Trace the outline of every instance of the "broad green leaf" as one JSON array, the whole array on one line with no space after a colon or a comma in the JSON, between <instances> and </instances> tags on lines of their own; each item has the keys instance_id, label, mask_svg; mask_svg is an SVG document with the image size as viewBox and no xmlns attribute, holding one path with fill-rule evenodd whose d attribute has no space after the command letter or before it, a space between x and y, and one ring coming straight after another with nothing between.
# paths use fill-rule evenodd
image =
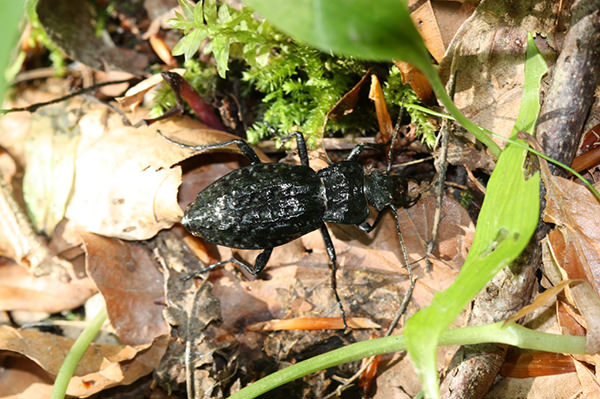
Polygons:
<instances>
[{"instance_id":1,"label":"broad green leaf","mask_svg":"<svg viewBox=\"0 0 600 399\"><path fill-rule=\"evenodd\" d=\"M487 191L478 220L473 244L462 268L454 283L445 291L435 294L432 304L428 307L421 310L408 320L404 331L408 351L423 385L426 398L439 398L439 390L436 366L436 349L441 335L449 326L474 296L503 268L509 265L525 248L534 232L538 221L540 177L538 172L528 177L524 165L528 150L510 143L502 153L488 183ZM518 119L515 125L514 132L525 129L532 134L539 111L539 82L547 68L530 35L528 42L527 56L525 70L526 77L522 103Z\"/></svg>"},{"instance_id":2,"label":"broad green leaf","mask_svg":"<svg viewBox=\"0 0 600 399\"><path fill-rule=\"evenodd\" d=\"M13 51L19 35L19 25L22 19L24 7L24 1L20 0L5 0L1 2L0 11L0 34L2 38L0 41L0 100L4 98L4 94L6 89L6 81L5 72L11 59L11 54Z\"/></svg>"},{"instance_id":3,"label":"broad green leaf","mask_svg":"<svg viewBox=\"0 0 600 399\"><path fill-rule=\"evenodd\" d=\"M35 113L32 118L31 133L26 143L27 166L23 181L23 193L28 213L36 230L51 235L59 221L63 218L67 204L72 192L75 170L75 159L79 137L79 128L77 124L79 115L68 112L62 103L56 106L43 108Z\"/></svg>"},{"instance_id":4,"label":"broad green leaf","mask_svg":"<svg viewBox=\"0 0 600 399\"><path fill-rule=\"evenodd\" d=\"M431 59L422 40L411 19L406 2L402 0L382 0L375 2L368 0L292 0L274 2L270 0L245 0L246 3L279 29L295 39L309 44L323 51L365 59L385 61L400 59L408 62L420 69L430 82L438 98L459 123L490 149L497 158L501 151L483 129L464 117L448 96L435 69L431 63Z\"/></svg>"}]
</instances>

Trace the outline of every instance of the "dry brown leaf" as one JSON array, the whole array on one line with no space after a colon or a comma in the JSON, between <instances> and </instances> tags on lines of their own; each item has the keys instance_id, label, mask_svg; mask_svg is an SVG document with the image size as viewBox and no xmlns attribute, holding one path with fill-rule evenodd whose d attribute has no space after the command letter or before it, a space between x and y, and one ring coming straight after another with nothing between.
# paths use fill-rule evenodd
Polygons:
<instances>
[{"instance_id":1,"label":"dry brown leaf","mask_svg":"<svg viewBox=\"0 0 600 399\"><path fill-rule=\"evenodd\" d=\"M547 203L544 215L544 220L557 225L563 237L568 251L574 251L568 253L568 259L561 256L558 260L560 265L564 268L570 278L578 278L585 279L591 283L596 291L600 293L600 230L596 218L590 215L598 215L600 211L600 205L595 197L590 193L588 189L581 185L560 177L552 176L552 183L545 182L548 189L546 196ZM567 259L569 262L560 262ZM556 243L557 236L550 236L555 238Z\"/></svg>"},{"instance_id":2,"label":"dry brown leaf","mask_svg":"<svg viewBox=\"0 0 600 399\"><path fill-rule=\"evenodd\" d=\"M514 349L511 348L501 369L502 377L523 378L570 373L575 371L575 367L571 356L558 353L543 352L537 351Z\"/></svg>"},{"instance_id":3,"label":"dry brown leaf","mask_svg":"<svg viewBox=\"0 0 600 399\"><path fill-rule=\"evenodd\" d=\"M160 73L157 73L145 79L127 90L123 96L116 98L122 108L131 111L135 111L142 102L146 93L164 81ZM186 70L182 68L168 70L171 72L176 73L182 76Z\"/></svg>"},{"instance_id":4,"label":"dry brown leaf","mask_svg":"<svg viewBox=\"0 0 600 399\"><path fill-rule=\"evenodd\" d=\"M56 313L68 309L73 309L80 306L91 296L95 293L96 289L92 281L88 278L74 279L68 282L58 280L53 276L34 277L29 270L16 264L0 262L0 310L24 310L38 312Z\"/></svg>"},{"instance_id":5,"label":"dry brown leaf","mask_svg":"<svg viewBox=\"0 0 600 399\"><path fill-rule=\"evenodd\" d=\"M574 359L575 366L577 371L577 376L581 385L582 395L583 398L600 398L600 382L597 375L594 374L587 366L580 362Z\"/></svg>"},{"instance_id":6,"label":"dry brown leaf","mask_svg":"<svg viewBox=\"0 0 600 399\"><path fill-rule=\"evenodd\" d=\"M403 61L396 60L394 63L401 73L403 84L409 84L421 101L428 103L431 99L433 94L433 90L428 80L419 69L410 64Z\"/></svg>"},{"instance_id":7,"label":"dry brown leaf","mask_svg":"<svg viewBox=\"0 0 600 399\"><path fill-rule=\"evenodd\" d=\"M514 322L528 314L540 309L545 308L550 304L562 290L570 284L575 282L578 280L564 280L557 285L543 292L542 294L538 295L532 303L522 308L512 316L505 320L505 325Z\"/></svg>"},{"instance_id":8,"label":"dry brown leaf","mask_svg":"<svg viewBox=\"0 0 600 399\"><path fill-rule=\"evenodd\" d=\"M27 358L11 356L3 356L0 365L0 396L4 399L22 399L49 398L51 395L53 381L43 369Z\"/></svg>"},{"instance_id":9,"label":"dry brown leaf","mask_svg":"<svg viewBox=\"0 0 600 399\"><path fill-rule=\"evenodd\" d=\"M52 41L73 59L98 70L111 69L116 69L129 72L140 76L148 65L148 58L144 53L125 48L117 47L108 34L98 35L95 30L97 26L90 13L90 9L83 3L73 3L68 0L54 0L50 1L43 0L36 2L36 12L40 22L48 36Z\"/></svg>"},{"instance_id":10,"label":"dry brown leaf","mask_svg":"<svg viewBox=\"0 0 600 399\"><path fill-rule=\"evenodd\" d=\"M157 34L150 35L149 41L151 46L154 51L164 63L170 67L177 66L177 61L172 54L171 50L166 43L164 39L161 35Z\"/></svg>"},{"instance_id":11,"label":"dry brown leaf","mask_svg":"<svg viewBox=\"0 0 600 399\"><path fill-rule=\"evenodd\" d=\"M388 112L384 94L376 74L371 74L371 82L369 94L369 99L373 101L375 105L376 113L380 132L383 142L387 142L392 136L394 132L394 128Z\"/></svg>"},{"instance_id":12,"label":"dry brown leaf","mask_svg":"<svg viewBox=\"0 0 600 399\"><path fill-rule=\"evenodd\" d=\"M140 245L83 232L82 236L87 256L87 270L105 299L109 318L121 342L128 344L143 344L151 342L157 337L168 333L168 328L162 314L164 307L164 287L163 276L159 271L148 249Z\"/></svg>"},{"instance_id":13,"label":"dry brown leaf","mask_svg":"<svg viewBox=\"0 0 600 399\"><path fill-rule=\"evenodd\" d=\"M445 51L445 48L441 33L432 7L430 1L424 1L413 11L411 11L411 17L425 43L425 45L435 60L439 63L444 55ZM421 3L416 1L412 1L412 3ZM412 4L409 1L409 8Z\"/></svg>"},{"instance_id":14,"label":"dry brown leaf","mask_svg":"<svg viewBox=\"0 0 600 399\"><path fill-rule=\"evenodd\" d=\"M157 365L166 347L167 337L163 336L151 344L136 346L113 346L92 344L82 358L68 387L67 394L80 397L86 397L115 385L126 385L151 372ZM6 326L0 326L0 350L23 355L37 364L53 378L57 373L74 340L56 335L39 331L19 330ZM4 374L4 378L17 378L16 374L12 376Z\"/></svg>"},{"instance_id":15,"label":"dry brown leaf","mask_svg":"<svg viewBox=\"0 0 600 399\"><path fill-rule=\"evenodd\" d=\"M527 32L543 32L548 35L554 32L558 2L540 2L536 0L522 1L516 9L512 1L498 0L480 3L473 15L460 27L449 46L446 54L440 64L440 74L443 81L448 81L452 64L455 70L455 90L454 101L465 116L477 124L506 137L510 135L520 107L524 77L525 50L527 41ZM535 41L546 60L551 65L555 58L546 40ZM498 140L498 144L503 146L504 142ZM530 13L532 9L536 9L535 14Z\"/></svg>"},{"instance_id":16,"label":"dry brown leaf","mask_svg":"<svg viewBox=\"0 0 600 399\"><path fill-rule=\"evenodd\" d=\"M353 88L342 96L334 105L328 112L324 119L323 128L324 131L328 121L331 117L338 119L353 112L355 106L359 99L359 95L363 86L367 79L370 74L370 69L363 76L358 83L355 84Z\"/></svg>"},{"instance_id":17,"label":"dry brown leaf","mask_svg":"<svg viewBox=\"0 0 600 399\"><path fill-rule=\"evenodd\" d=\"M444 45L444 49L446 49L459 28L473 13L475 9L474 5L467 2L458 2L450 0L440 1L434 1L431 2L441 37Z\"/></svg>"}]
</instances>

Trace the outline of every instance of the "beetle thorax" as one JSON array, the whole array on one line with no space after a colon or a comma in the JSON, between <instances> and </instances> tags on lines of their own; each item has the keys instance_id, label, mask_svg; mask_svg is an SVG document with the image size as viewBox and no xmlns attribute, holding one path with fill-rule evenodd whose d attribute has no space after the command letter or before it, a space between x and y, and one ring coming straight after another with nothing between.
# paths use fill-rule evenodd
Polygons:
<instances>
[{"instance_id":1,"label":"beetle thorax","mask_svg":"<svg viewBox=\"0 0 600 399\"><path fill-rule=\"evenodd\" d=\"M364 192L368 202L372 206L378 211L381 211L389 205L393 205L397 207L403 207L411 201L407 196L407 185L405 180L401 177L397 175L388 175L376 169L366 172L365 177Z\"/></svg>"}]
</instances>

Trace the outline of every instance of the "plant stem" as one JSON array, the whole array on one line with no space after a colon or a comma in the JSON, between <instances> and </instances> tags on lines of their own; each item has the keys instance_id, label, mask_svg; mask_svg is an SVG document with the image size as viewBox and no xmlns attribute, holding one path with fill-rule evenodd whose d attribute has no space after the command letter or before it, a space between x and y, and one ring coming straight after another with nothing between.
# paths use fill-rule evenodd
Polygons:
<instances>
[{"instance_id":1,"label":"plant stem","mask_svg":"<svg viewBox=\"0 0 600 399\"><path fill-rule=\"evenodd\" d=\"M106 308L104 306L82 332L76 340L64 360L56 377L53 388L51 399L64 399L69 382L75 371L83 355L97 334L107 318Z\"/></svg>"},{"instance_id":2,"label":"plant stem","mask_svg":"<svg viewBox=\"0 0 600 399\"><path fill-rule=\"evenodd\" d=\"M402 351L406 349L404 338L401 334L360 342L337 349L298 363L269 375L232 395L228 399L247 399L254 398L266 392L293 380L314 372L345 363L376 355ZM489 342L495 342L513 345L525 349L530 349L562 353L585 353L585 337L573 336L565 336L534 331L513 323L504 326L504 322L499 322L490 325L474 326L450 330L443 333L439 340L439 345L454 345L475 344Z\"/></svg>"}]
</instances>

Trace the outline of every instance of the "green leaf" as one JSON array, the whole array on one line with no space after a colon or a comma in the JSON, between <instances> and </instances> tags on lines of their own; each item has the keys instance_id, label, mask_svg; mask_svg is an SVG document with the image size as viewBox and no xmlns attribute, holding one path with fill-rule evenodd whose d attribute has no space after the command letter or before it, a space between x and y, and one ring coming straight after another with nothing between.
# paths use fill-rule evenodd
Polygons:
<instances>
[{"instance_id":1,"label":"green leaf","mask_svg":"<svg viewBox=\"0 0 600 399\"><path fill-rule=\"evenodd\" d=\"M195 4L188 0L178 0L180 7L181 7L184 14L185 18L186 19L190 21L194 20L194 10Z\"/></svg>"},{"instance_id":2,"label":"green leaf","mask_svg":"<svg viewBox=\"0 0 600 399\"><path fill-rule=\"evenodd\" d=\"M408 320L404 331L408 351L421 380L426 398L439 398L439 389L436 368L436 349L441 335L455 319L474 296L503 268L509 265L525 248L534 232L538 222L540 177L538 171L530 178L524 168L527 149L514 145L508 145L501 155L488 183L486 194L478 220L474 240L466 260L454 283L445 291L435 294L431 305L421 310ZM533 132L539 109L539 82L546 69L545 64L530 37L527 51L525 87L519 117L515 125L515 131L526 128Z\"/></svg>"},{"instance_id":3,"label":"green leaf","mask_svg":"<svg viewBox=\"0 0 600 399\"><path fill-rule=\"evenodd\" d=\"M196 29L183 37L182 37L180 41L176 44L172 51L175 56L184 54L186 60L191 59L199 50L203 40L206 37L204 32L200 29Z\"/></svg>"},{"instance_id":4,"label":"green leaf","mask_svg":"<svg viewBox=\"0 0 600 399\"><path fill-rule=\"evenodd\" d=\"M230 45L230 41L227 36L218 36L213 39L211 43L212 49L215 59L219 76L224 79L226 77L226 73L229 68L228 65Z\"/></svg>"},{"instance_id":5,"label":"green leaf","mask_svg":"<svg viewBox=\"0 0 600 399\"><path fill-rule=\"evenodd\" d=\"M5 71L11 59L11 54L14 50L19 34L19 24L22 19L24 4L23 0L12 0L10 1L3 1L0 7L0 34L2 38L0 41L0 99L3 99L6 87L6 83Z\"/></svg>"}]
</instances>

